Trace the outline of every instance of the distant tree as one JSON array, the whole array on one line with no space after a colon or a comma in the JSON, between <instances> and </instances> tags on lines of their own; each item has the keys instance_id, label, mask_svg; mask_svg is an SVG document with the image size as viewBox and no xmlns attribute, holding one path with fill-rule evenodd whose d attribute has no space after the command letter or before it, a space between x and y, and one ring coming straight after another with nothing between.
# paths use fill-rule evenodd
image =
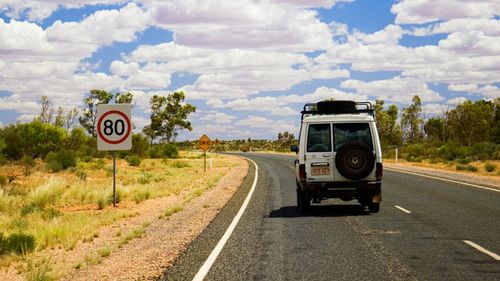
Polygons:
<instances>
[{"instance_id":1,"label":"distant tree","mask_svg":"<svg viewBox=\"0 0 500 281\"><path fill-rule=\"evenodd\" d=\"M78 110L75 108L67 112L67 114L64 114L64 110L63 106L59 106L56 113L54 109L54 105L52 104L47 96L42 96L41 107L41 111L40 115L36 116L33 120L46 124L52 124L58 127L64 127L68 130L74 122L78 114Z\"/></svg>"},{"instance_id":2,"label":"distant tree","mask_svg":"<svg viewBox=\"0 0 500 281\"><path fill-rule=\"evenodd\" d=\"M53 105L51 105L48 96L43 95L45 96L42 96L41 105L41 110L40 115L36 116L35 120L40 122L43 123L51 123L54 113Z\"/></svg>"},{"instance_id":3,"label":"distant tree","mask_svg":"<svg viewBox=\"0 0 500 281\"><path fill-rule=\"evenodd\" d=\"M64 122L64 126L66 130L68 130L72 127L76 120L78 116L79 112L77 108L73 108L72 110L68 111L65 117Z\"/></svg>"},{"instance_id":4,"label":"distant tree","mask_svg":"<svg viewBox=\"0 0 500 281\"><path fill-rule=\"evenodd\" d=\"M427 137L428 142L429 141L441 141L445 142L446 141L445 137L445 133L446 129L445 126L446 122L445 118L439 117L434 117L436 118L431 118L426 121L424 127L424 131Z\"/></svg>"},{"instance_id":5,"label":"distant tree","mask_svg":"<svg viewBox=\"0 0 500 281\"><path fill-rule=\"evenodd\" d=\"M421 113L422 109L421 104L421 100L419 96L415 95L412 100L412 104L407 108L403 109L403 112L401 122L406 142L409 143L414 143L420 141L422 138L421 126L423 122L421 118Z\"/></svg>"},{"instance_id":6,"label":"distant tree","mask_svg":"<svg viewBox=\"0 0 500 281\"><path fill-rule=\"evenodd\" d=\"M484 141L491 141L492 132L495 127L495 107L492 101L480 100L473 102L468 100L458 106L447 113L447 117L450 135L456 141L461 144L470 146L473 144Z\"/></svg>"},{"instance_id":7,"label":"distant tree","mask_svg":"<svg viewBox=\"0 0 500 281\"><path fill-rule=\"evenodd\" d=\"M129 92L128 92L124 94L120 93L115 94L115 103L120 104L132 104L133 98L133 94Z\"/></svg>"},{"instance_id":8,"label":"distant tree","mask_svg":"<svg viewBox=\"0 0 500 281\"><path fill-rule=\"evenodd\" d=\"M294 143L295 139L295 137L293 133L289 133L288 131L283 131L285 132L279 132L278 135L278 144L280 148L285 149L289 149L292 144Z\"/></svg>"},{"instance_id":9,"label":"distant tree","mask_svg":"<svg viewBox=\"0 0 500 281\"><path fill-rule=\"evenodd\" d=\"M84 110L82 111L82 115L79 119L80 124L92 137L96 137L96 133L95 129L97 114L97 106L100 104L108 104L113 97L113 95L103 90L95 89L91 89L89 96L85 97L83 101L84 101Z\"/></svg>"},{"instance_id":10,"label":"distant tree","mask_svg":"<svg viewBox=\"0 0 500 281\"><path fill-rule=\"evenodd\" d=\"M186 95L182 92L175 92L166 96L161 96L155 95L150 99L151 111L151 121L150 125L146 126L143 131L153 142L157 137L161 137L166 142L170 142L174 140L178 134L178 131L182 129L192 130L191 122L187 120L188 115L196 111L196 107L188 103L183 103Z\"/></svg>"},{"instance_id":11,"label":"distant tree","mask_svg":"<svg viewBox=\"0 0 500 281\"><path fill-rule=\"evenodd\" d=\"M147 156L146 155L150 146L148 140L144 135L140 134L133 134L132 139L132 148L130 152L141 157Z\"/></svg>"},{"instance_id":12,"label":"distant tree","mask_svg":"<svg viewBox=\"0 0 500 281\"><path fill-rule=\"evenodd\" d=\"M402 142L402 134L400 126L397 124L398 110L397 105L390 105L388 109L384 110L384 100L376 100L375 109L376 120L377 128L381 141L384 146L390 145L391 146L400 146Z\"/></svg>"},{"instance_id":13,"label":"distant tree","mask_svg":"<svg viewBox=\"0 0 500 281\"><path fill-rule=\"evenodd\" d=\"M494 114L492 127L491 132L491 141L497 144L500 144L500 97L494 100Z\"/></svg>"}]
</instances>

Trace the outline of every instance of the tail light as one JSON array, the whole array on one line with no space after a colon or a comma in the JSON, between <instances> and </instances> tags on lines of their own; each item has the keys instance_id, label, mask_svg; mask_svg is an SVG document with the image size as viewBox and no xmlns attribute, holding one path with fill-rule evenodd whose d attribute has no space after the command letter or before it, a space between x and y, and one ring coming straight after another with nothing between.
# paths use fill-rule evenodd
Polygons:
<instances>
[{"instance_id":1,"label":"tail light","mask_svg":"<svg viewBox=\"0 0 500 281\"><path fill-rule=\"evenodd\" d=\"M305 180L306 178L305 164L300 164L299 167L299 176L300 180Z\"/></svg>"},{"instance_id":2,"label":"tail light","mask_svg":"<svg viewBox=\"0 0 500 281\"><path fill-rule=\"evenodd\" d=\"M377 181L378 181L382 180L383 174L383 164L381 163L377 163L376 166L376 177Z\"/></svg>"}]
</instances>

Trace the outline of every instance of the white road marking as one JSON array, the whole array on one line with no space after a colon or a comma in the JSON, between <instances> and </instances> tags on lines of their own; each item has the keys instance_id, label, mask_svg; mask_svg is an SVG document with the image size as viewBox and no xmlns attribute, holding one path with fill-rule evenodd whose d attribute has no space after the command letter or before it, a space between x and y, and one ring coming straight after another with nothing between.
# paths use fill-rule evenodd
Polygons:
<instances>
[{"instance_id":1,"label":"white road marking","mask_svg":"<svg viewBox=\"0 0 500 281\"><path fill-rule=\"evenodd\" d=\"M496 189L478 185L472 184L454 180L451 180L443 178L432 176L426 175L424 174L411 172L405 171L398 169L388 168L384 168L384 169L392 171L414 175L435 179L450 182L460 184L472 187L483 189L491 191L500 192L500 189Z\"/></svg>"},{"instance_id":2,"label":"white road marking","mask_svg":"<svg viewBox=\"0 0 500 281\"><path fill-rule=\"evenodd\" d=\"M410 213L412 212L400 206L396 205L394 205L394 207L408 214L412 214Z\"/></svg>"},{"instance_id":3,"label":"white road marking","mask_svg":"<svg viewBox=\"0 0 500 281\"><path fill-rule=\"evenodd\" d=\"M193 281L202 281L205 277L230 237L235 228L243 214L254 192L256 185L258 177L258 166L253 160L246 158L250 161L255 165L255 177L251 188L245 200L231 223L224 234L211 253L207 259L201 267L193 279Z\"/></svg>"},{"instance_id":4,"label":"white road marking","mask_svg":"<svg viewBox=\"0 0 500 281\"><path fill-rule=\"evenodd\" d=\"M486 249L471 241L467 240L463 240L463 242L477 250L483 253L488 255L494 259L498 261L500 261L500 256Z\"/></svg>"}]
</instances>

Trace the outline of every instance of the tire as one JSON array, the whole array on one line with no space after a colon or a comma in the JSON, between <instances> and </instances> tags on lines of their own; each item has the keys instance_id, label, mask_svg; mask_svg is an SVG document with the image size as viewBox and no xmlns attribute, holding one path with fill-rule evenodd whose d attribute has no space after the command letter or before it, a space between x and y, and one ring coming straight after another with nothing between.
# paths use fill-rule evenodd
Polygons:
<instances>
[{"instance_id":1,"label":"tire","mask_svg":"<svg viewBox=\"0 0 500 281\"><path fill-rule=\"evenodd\" d=\"M350 142L343 145L337 153L335 159L335 163L338 170L341 175L348 179L354 180L358 180L362 179L366 177L371 173L374 168L375 161L375 157L368 147L358 142Z\"/></svg>"},{"instance_id":2,"label":"tire","mask_svg":"<svg viewBox=\"0 0 500 281\"><path fill-rule=\"evenodd\" d=\"M311 197L308 193L301 190L302 189L297 189L297 201L299 210L301 213L306 214L309 212L311 204Z\"/></svg>"},{"instance_id":3,"label":"tire","mask_svg":"<svg viewBox=\"0 0 500 281\"><path fill-rule=\"evenodd\" d=\"M368 209L370 213L378 213L380 209L380 203L371 203L368 205Z\"/></svg>"}]
</instances>

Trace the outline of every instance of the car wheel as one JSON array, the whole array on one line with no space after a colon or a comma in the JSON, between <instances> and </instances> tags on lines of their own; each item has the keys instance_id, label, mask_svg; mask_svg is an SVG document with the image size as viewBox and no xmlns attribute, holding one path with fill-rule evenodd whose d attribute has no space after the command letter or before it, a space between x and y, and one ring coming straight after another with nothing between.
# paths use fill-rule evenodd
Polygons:
<instances>
[{"instance_id":1,"label":"car wheel","mask_svg":"<svg viewBox=\"0 0 500 281\"><path fill-rule=\"evenodd\" d=\"M378 213L380 209L380 203L370 203L368 206L369 212L372 213Z\"/></svg>"},{"instance_id":2,"label":"car wheel","mask_svg":"<svg viewBox=\"0 0 500 281\"><path fill-rule=\"evenodd\" d=\"M336 155L335 159L335 163L340 174L346 178L353 180L358 180L362 179L366 177L371 173L374 168L375 161L375 157L368 147L358 142L351 142L343 145L339 150Z\"/></svg>"},{"instance_id":3,"label":"car wheel","mask_svg":"<svg viewBox=\"0 0 500 281\"><path fill-rule=\"evenodd\" d=\"M298 189L297 192L297 200L299 211L304 214L308 213L310 209L311 203L311 197L308 193Z\"/></svg>"}]
</instances>

